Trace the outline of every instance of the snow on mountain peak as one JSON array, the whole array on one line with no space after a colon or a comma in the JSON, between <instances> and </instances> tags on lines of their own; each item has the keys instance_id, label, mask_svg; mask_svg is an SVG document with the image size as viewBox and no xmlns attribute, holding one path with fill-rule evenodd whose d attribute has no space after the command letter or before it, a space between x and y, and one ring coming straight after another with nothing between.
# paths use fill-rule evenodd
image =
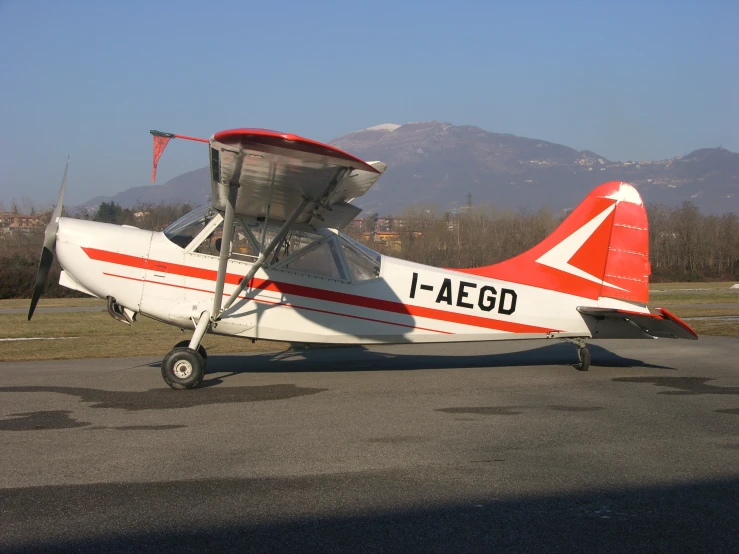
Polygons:
<instances>
[{"instance_id":1,"label":"snow on mountain peak","mask_svg":"<svg viewBox=\"0 0 739 554\"><path fill-rule=\"evenodd\" d=\"M373 126L363 130L370 131L387 131L391 132L402 126L397 124L391 123L384 123L379 125Z\"/></svg>"}]
</instances>

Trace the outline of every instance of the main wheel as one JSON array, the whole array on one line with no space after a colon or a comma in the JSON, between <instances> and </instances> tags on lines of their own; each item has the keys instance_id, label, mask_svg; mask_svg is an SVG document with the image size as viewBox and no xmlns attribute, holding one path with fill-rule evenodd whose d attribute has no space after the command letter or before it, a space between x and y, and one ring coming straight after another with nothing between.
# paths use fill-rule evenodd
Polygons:
<instances>
[{"instance_id":1,"label":"main wheel","mask_svg":"<svg viewBox=\"0 0 739 554\"><path fill-rule=\"evenodd\" d=\"M198 352L186 347L176 347L165 356L162 365L161 373L164 380L170 387L177 390L196 388L202 382L205 372L206 361Z\"/></svg>"},{"instance_id":2,"label":"main wheel","mask_svg":"<svg viewBox=\"0 0 739 554\"><path fill-rule=\"evenodd\" d=\"M173 347L176 348L189 348L190 341L186 340L179 342ZM203 358L206 362L207 364L207 358L208 358L206 350L201 344L198 348L198 352Z\"/></svg>"},{"instance_id":3,"label":"main wheel","mask_svg":"<svg viewBox=\"0 0 739 554\"><path fill-rule=\"evenodd\" d=\"M590 354L588 348L584 346L578 349L578 354L579 362L572 367L580 371L588 371L590 364Z\"/></svg>"}]
</instances>

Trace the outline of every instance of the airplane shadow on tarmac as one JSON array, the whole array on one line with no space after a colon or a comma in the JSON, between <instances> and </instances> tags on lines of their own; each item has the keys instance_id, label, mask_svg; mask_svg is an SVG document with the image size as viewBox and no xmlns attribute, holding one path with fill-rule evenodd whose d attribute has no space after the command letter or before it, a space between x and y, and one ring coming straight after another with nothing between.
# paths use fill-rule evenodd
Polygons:
<instances>
[{"instance_id":1,"label":"airplane shadow on tarmac","mask_svg":"<svg viewBox=\"0 0 739 554\"><path fill-rule=\"evenodd\" d=\"M213 378L207 376L200 387L217 386L224 379L236 374L271 372L275 373L314 372L389 371L443 369L517 367L553 365L570 366L577 361L576 351L570 344L558 343L523 351L479 355L409 354L381 352L362 347L290 349L284 352L246 355L228 354L210 356L208 362L208 373L227 373ZM645 368L674 370L672 367L652 364L636 359L621 356L597 345L588 345L591 355L591 367ZM159 363L150 364L157 367Z\"/></svg>"},{"instance_id":2,"label":"airplane shadow on tarmac","mask_svg":"<svg viewBox=\"0 0 739 554\"><path fill-rule=\"evenodd\" d=\"M279 373L365 371L387 371L514 367L559 365L565 370L576 371L568 366L576 361L575 349L570 345L559 343L524 351L466 356L462 355L404 354L375 351L362 347L320 348L273 353L237 355L229 354L208 356L208 373L200 388L205 390L191 394L174 394L165 386L145 391L126 391L55 385L0 387L0 393L59 393L78 397L81 402L89 403L91 408L110 408L131 411L183 408L213 404L256 402L270 400L284 400L321 393L329 389L286 383L230 386L224 383L232 376L245 373ZM90 423L76 421L67 410L46 411L9 414L9 418L0 420L0 431L24 431L78 427L97 428ZM633 368L674 369L620 356L597 345L590 345L594 366L609 368ZM121 431L137 429L125 426L114 428ZM154 426L150 430L165 429L169 426ZM146 365L158 368L161 361Z\"/></svg>"},{"instance_id":3,"label":"airplane shadow on tarmac","mask_svg":"<svg viewBox=\"0 0 739 554\"><path fill-rule=\"evenodd\" d=\"M499 476L492 469L484 473L477 494L457 494L450 500L438 500L438 490L447 491L455 482L444 474L429 473L434 479L409 478L401 471L261 478L199 479L165 482L115 483L32 487L0 490L0 502L5 508L0 530L0 550L7 552L352 552L624 552L737 552L739 544L735 515L739 479L731 476L665 484L641 484L590 490L506 496L493 491Z\"/></svg>"}]
</instances>

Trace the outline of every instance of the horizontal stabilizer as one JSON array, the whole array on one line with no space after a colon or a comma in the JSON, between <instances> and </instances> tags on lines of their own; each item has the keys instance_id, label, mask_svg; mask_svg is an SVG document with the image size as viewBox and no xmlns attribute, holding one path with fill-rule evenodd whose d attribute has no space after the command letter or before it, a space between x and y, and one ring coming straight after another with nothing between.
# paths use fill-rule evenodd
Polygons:
<instances>
[{"instance_id":1,"label":"horizontal stabilizer","mask_svg":"<svg viewBox=\"0 0 739 554\"><path fill-rule=\"evenodd\" d=\"M577 307L578 311L583 314L586 323L590 329L593 338L664 338L697 340L698 336L688 324L664 308L659 308L659 313L642 313L610 308L590 307Z\"/></svg>"}]
</instances>

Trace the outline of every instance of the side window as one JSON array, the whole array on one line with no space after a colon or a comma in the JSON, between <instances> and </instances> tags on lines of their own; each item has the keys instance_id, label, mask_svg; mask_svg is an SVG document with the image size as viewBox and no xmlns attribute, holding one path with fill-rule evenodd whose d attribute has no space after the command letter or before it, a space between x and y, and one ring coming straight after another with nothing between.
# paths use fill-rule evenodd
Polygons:
<instances>
[{"instance_id":1,"label":"side window","mask_svg":"<svg viewBox=\"0 0 739 554\"><path fill-rule=\"evenodd\" d=\"M258 256L248 235L248 231L242 226L240 222L236 221L234 226L230 259L234 259L253 263ZM202 254L216 256L220 256L220 252L223 245L223 225L219 225L216 229L197 246L193 251Z\"/></svg>"},{"instance_id":2,"label":"side window","mask_svg":"<svg viewBox=\"0 0 739 554\"><path fill-rule=\"evenodd\" d=\"M301 255L287 263L284 267L286 269L337 280L348 280L344 272L337 241L332 236L332 238L308 250Z\"/></svg>"},{"instance_id":3,"label":"side window","mask_svg":"<svg viewBox=\"0 0 739 554\"><path fill-rule=\"evenodd\" d=\"M192 251L194 252L218 257L222 240L222 223Z\"/></svg>"},{"instance_id":4,"label":"side window","mask_svg":"<svg viewBox=\"0 0 739 554\"><path fill-rule=\"evenodd\" d=\"M275 249L272 254L269 261L272 265L276 264L314 243L322 239L322 236L299 231L295 231L287 235ZM275 236L277 231L272 229L268 229L265 238L265 245L270 243ZM261 233L255 233L257 242L261 239Z\"/></svg>"},{"instance_id":5,"label":"side window","mask_svg":"<svg viewBox=\"0 0 739 554\"><path fill-rule=\"evenodd\" d=\"M250 232L240 222L236 221L234 229L232 241L233 241L231 253L231 258L252 263L257 259L258 254L251 239Z\"/></svg>"},{"instance_id":6,"label":"side window","mask_svg":"<svg viewBox=\"0 0 739 554\"><path fill-rule=\"evenodd\" d=\"M361 244L348 238L341 234L341 245L351 276L353 282L370 280L379 277L381 264L381 259L380 255Z\"/></svg>"},{"instance_id":7,"label":"side window","mask_svg":"<svg viewBox=\"0 0 739 554\"><path fill-rule=\"evenodd\" d=\"M380 267L366 257L342 242L342 247L351 275L352 281L363 281L376 278L379 276Z\"/></svg>"}]
</instances>

